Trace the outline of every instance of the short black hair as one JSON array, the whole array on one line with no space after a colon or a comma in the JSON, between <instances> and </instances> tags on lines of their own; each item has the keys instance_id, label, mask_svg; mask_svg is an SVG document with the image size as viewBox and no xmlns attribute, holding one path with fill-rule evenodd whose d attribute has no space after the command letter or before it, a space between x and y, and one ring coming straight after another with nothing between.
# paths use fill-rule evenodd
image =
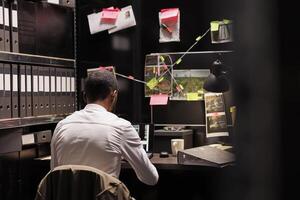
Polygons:
<instances>
[{"instance_id":1,"label":"short black hair","mask_svg":"<svg viewBox=\"0 0 300 200\"><path fill-rule=\"evenodd\" d=\"M92 73L88 75L88 76L85 80L84 90L86 95L86 98L88 102L94 102L98 100L103 100L109 95L111 91L118 90L118 85L117 80L113 73L109 71L105 70L100 70Z\"/></svg>"}]
</instances>

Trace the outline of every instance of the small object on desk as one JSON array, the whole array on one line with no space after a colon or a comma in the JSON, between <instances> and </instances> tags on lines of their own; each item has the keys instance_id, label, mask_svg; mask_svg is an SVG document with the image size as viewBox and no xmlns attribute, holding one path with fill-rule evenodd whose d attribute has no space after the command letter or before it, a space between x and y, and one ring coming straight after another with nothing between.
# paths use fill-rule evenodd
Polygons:
<instances>
[{"instance_id":1,"label":"small object on desk","mask_svg":"<svg viewBox=\"0 0 300 200\"><path fill-rule=\"evenodd\" d=\"M163 158L169 157L169 156L168 152L163 152L165 151L161 152L160 153L160 157Z\"/></svg>"}]
</instances>

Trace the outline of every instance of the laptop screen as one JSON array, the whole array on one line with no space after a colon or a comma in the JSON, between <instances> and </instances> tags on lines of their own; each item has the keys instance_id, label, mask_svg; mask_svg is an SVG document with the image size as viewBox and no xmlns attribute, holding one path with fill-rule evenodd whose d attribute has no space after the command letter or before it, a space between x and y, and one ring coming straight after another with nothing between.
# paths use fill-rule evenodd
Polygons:
<instances>
[{"instance_id":1,"label":"laptop screen","mask_svg":"<svg viewBox=\"0 0 300 200\"><path fill-rule=\"evenodd\" d=\"M147 124L134 124L133 127L135 128L141 139L141 141L146 152L152 152L153 132L153 125Z\"/></svg>"}]
</instances>

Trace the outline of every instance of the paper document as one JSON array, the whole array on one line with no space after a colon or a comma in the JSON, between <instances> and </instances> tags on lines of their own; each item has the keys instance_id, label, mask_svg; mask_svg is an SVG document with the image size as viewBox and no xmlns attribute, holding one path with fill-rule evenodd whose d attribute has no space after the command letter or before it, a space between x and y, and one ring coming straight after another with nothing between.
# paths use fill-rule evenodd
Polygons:
<instances>
[{"instance_id":1,"label":"paper document","mask_svg":"<svg viewBox=\"0 0 300 200\"><path fill-rule=\"evenodd\" d=\"M125 29L136 25L136 22L133 10L131 5L123 8L122 8L119 14L115 26L116 24L116 27L108 30L109 34L113 33L117 31Z\"/></svg>"}]
</instances>

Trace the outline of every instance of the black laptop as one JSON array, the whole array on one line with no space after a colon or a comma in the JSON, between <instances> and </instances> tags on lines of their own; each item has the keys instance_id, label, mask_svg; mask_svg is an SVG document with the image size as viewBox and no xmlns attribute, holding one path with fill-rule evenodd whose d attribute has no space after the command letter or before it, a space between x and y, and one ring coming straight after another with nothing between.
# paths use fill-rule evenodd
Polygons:
<instances>
[{"instance_id":1,"label":"black laptop","mask_svg":"<svg viewBox=\"0 0 300 200\"><path fill-rule=\"evenodd\" d=\"M154 125L152 124L133 124L134 129L135 128L139 135L141 139L142 145L143 143L143 148L144 148L148 156L148 158L151 158L153 155L153 148L154 130Z\"/></svg>"}]
</instances>

